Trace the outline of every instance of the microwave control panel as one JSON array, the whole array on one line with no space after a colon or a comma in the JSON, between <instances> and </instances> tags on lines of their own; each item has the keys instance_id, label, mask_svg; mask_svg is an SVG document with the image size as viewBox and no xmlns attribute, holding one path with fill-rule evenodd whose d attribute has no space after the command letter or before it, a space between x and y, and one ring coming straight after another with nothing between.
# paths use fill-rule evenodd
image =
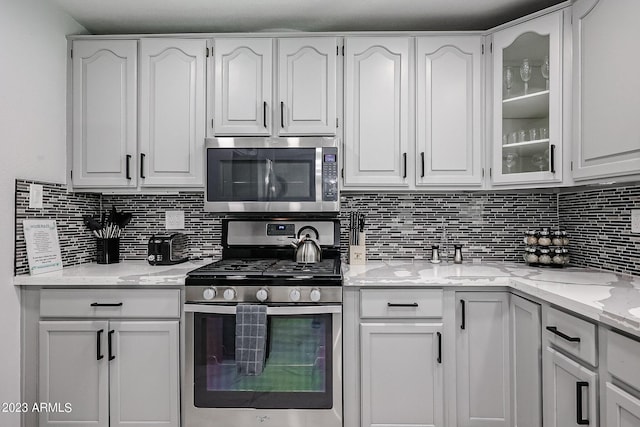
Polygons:
<instances>
[{"instance_id":1,"label":"microwave control panel","mask_svg":"<svg viewBox=\"0 0 640 427\"><path fill-rule=\"evenodd\" d=\"M338 151L337 147L325 147L322 151L322 174L323 190L322 201L337 201L338 195Z\"/></svg>"}]
</instances>

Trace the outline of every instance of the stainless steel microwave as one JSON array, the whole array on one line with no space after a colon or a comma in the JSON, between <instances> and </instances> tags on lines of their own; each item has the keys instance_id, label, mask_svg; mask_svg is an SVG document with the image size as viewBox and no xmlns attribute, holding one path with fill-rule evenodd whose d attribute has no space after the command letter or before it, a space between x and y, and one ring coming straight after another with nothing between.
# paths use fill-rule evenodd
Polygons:
<instances>
[{"instance_id":1,"label":"stainless steel microwave","mask_svg":"<svg viewBox=\"0 0 640 427\"><path fill-rule=\"evenodd\" d=\"M328 137L293 137L287 138L241 137L239 138L209 138L205 139L206 161L205 211L225 213L291 213L302 212L325 213L339 213L338 155L339 140Z\"/></svg>"}]
</instances>

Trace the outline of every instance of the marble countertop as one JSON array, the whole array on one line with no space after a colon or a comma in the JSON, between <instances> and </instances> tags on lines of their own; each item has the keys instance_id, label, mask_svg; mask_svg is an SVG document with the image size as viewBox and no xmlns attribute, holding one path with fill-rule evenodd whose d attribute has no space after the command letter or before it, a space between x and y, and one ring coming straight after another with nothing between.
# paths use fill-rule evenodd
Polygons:
<instances>
[{"instance_id":1,"label":"marble countertop","mask_svg":"<svg viewBox=\"0 0 640 427\"><path fill-rule=\"evenodd\" d=\"M563 268L547 268L529 267L523 264L510 263L454 264L434 264L424 261L379 261L361 265L345 266L344 273L345 287L413 286L463 287L464 288L502 286L513 289L546 302L573 311L591 319L627 332L640 337L640 277L620 275L610 272L575 267Z\"/></svg>"},{"instance_id":2,"label":"marble countertop","mask_svg":"<svg viewBox=\"0 0 640 427\"><path fill-rule=\"evenodd\" d=\"M14 286L80 286L84 287L99 286L139 286L143 287L150 286L182 286L187 272L213 261L211 258L206 260L190 261L174 265L152 266L146 261L127 261L111 264L101 264L91 263L62 269L58 271L36 275L20 275L14 277Z\"/></svg>"}]
</instances>

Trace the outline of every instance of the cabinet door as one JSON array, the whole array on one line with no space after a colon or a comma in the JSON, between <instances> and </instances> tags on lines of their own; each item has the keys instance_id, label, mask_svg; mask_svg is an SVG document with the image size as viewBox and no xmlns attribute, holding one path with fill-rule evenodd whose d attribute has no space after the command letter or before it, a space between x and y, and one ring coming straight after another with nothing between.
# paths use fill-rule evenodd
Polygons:
<instances>
[{"instance_id":1,"label":"cabinet door","mask_svg":"<svg viewBox=\"0 0 640 427\"><path fill-rule=\"evenodd\" d=\"M278 88L279 98L278 115L279 121L276 125L280 135L336 135L336 105L337 89L336 85L337 61L337 37L316 37L312 38L290 38L278 40L279 82Z\"/></svg>"},{"instance_id":2,"label":"cabinet door","mask_svg":"<svg viewBox=\"0 0 640 427\"><path fill-rule=\"evenodd\" d=\"M205 126L205 62L206 40L150 39L141 39L140 44L140 164L139 176L142 186L203 186L203 150Z\"/></svg>"},{"instance_id":3,"label":"cabinet door","mask_svg":"<svg viewBox=\"0 0 640 427\"><path fill-rule=\"evenodd\" d=\"M179 427L179 346L177 321L129 322L110 322L110 333L112 337L112 358L110 372L110 401L111 427L119 426L124 427L142 426L153 427Z\"/></svg>"},{"instance_id":4,"label":"cabinet door","mask_svg":"<svg viewBox=\"0 0 640 427\"><path fill-rule=\"evenodd\" d=\"M215 135L271 135L272 93L272 39L268 38L260 39L242 38L238 39L230 38L215 39L214 54L215 69L214 78L214 109Z\"/></svg>"},{"instance_id":5,"label":"cabinet door","mask_svg":"<svg viewBox=\"0 0 640 427\"><path fill-rule=\"evenodd\" d=\"M542 421L541 382L542 378L541 349L542 345L541 326L541 310L540 305L511 294L511 336L513 371L512 382L514 425L518 427L542 427Z\"/></svg>"},{"instance_id":6,"label":"cabinet door","mask_svg":"<svg viewBox=\"0 0 640 427\"><path fill-rule=\"evenodd\" d=\"M383 426L443 426L443 378L441 345L442 323L425 324L421 323L364 323L360 325L361 341L361 399L362 427Z\"/></svg>"},{"instance_id":7,"label":"cabinet door","mask_svg":"<svg viewBox=\"0 0 640 427\"><path fill-rule=\"evenodd\" d=\"M597 405L596 374L588 369L551 348L547 347L543 356L543 410L545 427L573 427L587 424L592 427L597 427L596 409Z\"/></svg>"},{"instance_id":8,"label":"cabinet door","mask_svg":"<svg viewBox=\"0 0 640 427\"><path fill-rule=\"evenodd\" d=\"M345 129L344 153L344 186L391 186L406 187L408 182L407 178L408 122L409 111L408 88L408 67L409 39L405 37L391 38L353 38L345 39Z\"/></svg>"},{"instance_id":9,"label":"cabinet door","mask_svg":"<svg viewBox=\"0 0 640 427\"><path fill-rule=\"evenodd\" d=\"M136 109L137 91L136 83L137 73L137 42L132 40L91 40L89 41L73 41L72 78L73 104L73 187L136 187L136 151L137 113Z\"/></svg>"},{"instance_id":10,"label":"cabinet door","mask_svg":"<svg viewBox=\"0 0 640 427\"><path fill-rule=\"evenodd\" d=\"M606 407L606 423L607 427L635 427L640 426L640 400L612 384L608 382L606 384Z\"/></svg>"},{"instance_id":11,"label":"cabinet door","mask_svg":"<svg viewBox=\"0 0 640 427\"><path fill-rule=\"evenodd\" d=\"M79 427L105 427L109 426L108 399L108 385L109 362L107 354L107 339L108 321L39 321L39 401L62 405L57 411L44 411L39 414L39 426L44 427L73 425Z\"/></svg>"},{"instance_id":12,"label":"cabinet door","mask_svg":"<svg viewBox=\"0 0 640 427\"><path fill-rule=\"evenodd\" d=\"M481 39L478 35L467 37L422 37L417 39L417 114L416 185L478 185L482 184L481 143L481 57Z\"/></svg>"},{"instance_id":13,"label":"cabinet door","mask_svg":"<svg viewBox=\"0 0 640 427\"><path fill-rule=\"evenodd\" d=\"M531 184L562 181L562 58L562 11L546 15L497 32L493 36L493 129L492 178L494 184L515 183Z\"/></svg>"},{"instance_id":14,"label":"cabinet door","mask_svg":"<svg viewBox=\"0 0 640 427\"><path fill-rule=\"evenodd\" d=\"M510 427L510 358L509 335L509 295L505 293L477 292L460 292L456 294L457 306L457 340L456 344L457 354L457 418L459 427Z\"/></svg>"},{"instance_id":15,"label":"cabinet door","mask_svg":"<svg viewBox=\"0 0 640 427\"><path fill-rule=\"evenodd\" d=\"M575 180L603 177L616 176L640 173L640 133L637 126L638 112L640 108L640 80L636 74L640 66L640 60L635 53L640 35L640 28L637 24L637 17L640 13L640 2L633 0L604 1L600 0L579 0L573 7L574 82L573 87L574 98L573 107L574 126L573 175Z\"/></svg>"}]
</instances>

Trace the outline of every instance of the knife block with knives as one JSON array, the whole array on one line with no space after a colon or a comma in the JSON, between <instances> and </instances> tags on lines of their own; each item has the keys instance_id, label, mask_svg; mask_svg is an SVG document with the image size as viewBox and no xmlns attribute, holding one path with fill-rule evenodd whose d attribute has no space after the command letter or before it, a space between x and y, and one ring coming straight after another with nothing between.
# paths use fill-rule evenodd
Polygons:
<instances>
[{"instance_id":1,"label":"knife block with knives","mask_svg":"<svg viewBox=\"0 0 640 427\"><path fill-rule=\"evenodd\" d=\"M366 235L364 231L365 223L365 216L353 210L350 215L349 230L349 264L354 265L361 265L366 263Z\"/></svg>"}]
</instances>

